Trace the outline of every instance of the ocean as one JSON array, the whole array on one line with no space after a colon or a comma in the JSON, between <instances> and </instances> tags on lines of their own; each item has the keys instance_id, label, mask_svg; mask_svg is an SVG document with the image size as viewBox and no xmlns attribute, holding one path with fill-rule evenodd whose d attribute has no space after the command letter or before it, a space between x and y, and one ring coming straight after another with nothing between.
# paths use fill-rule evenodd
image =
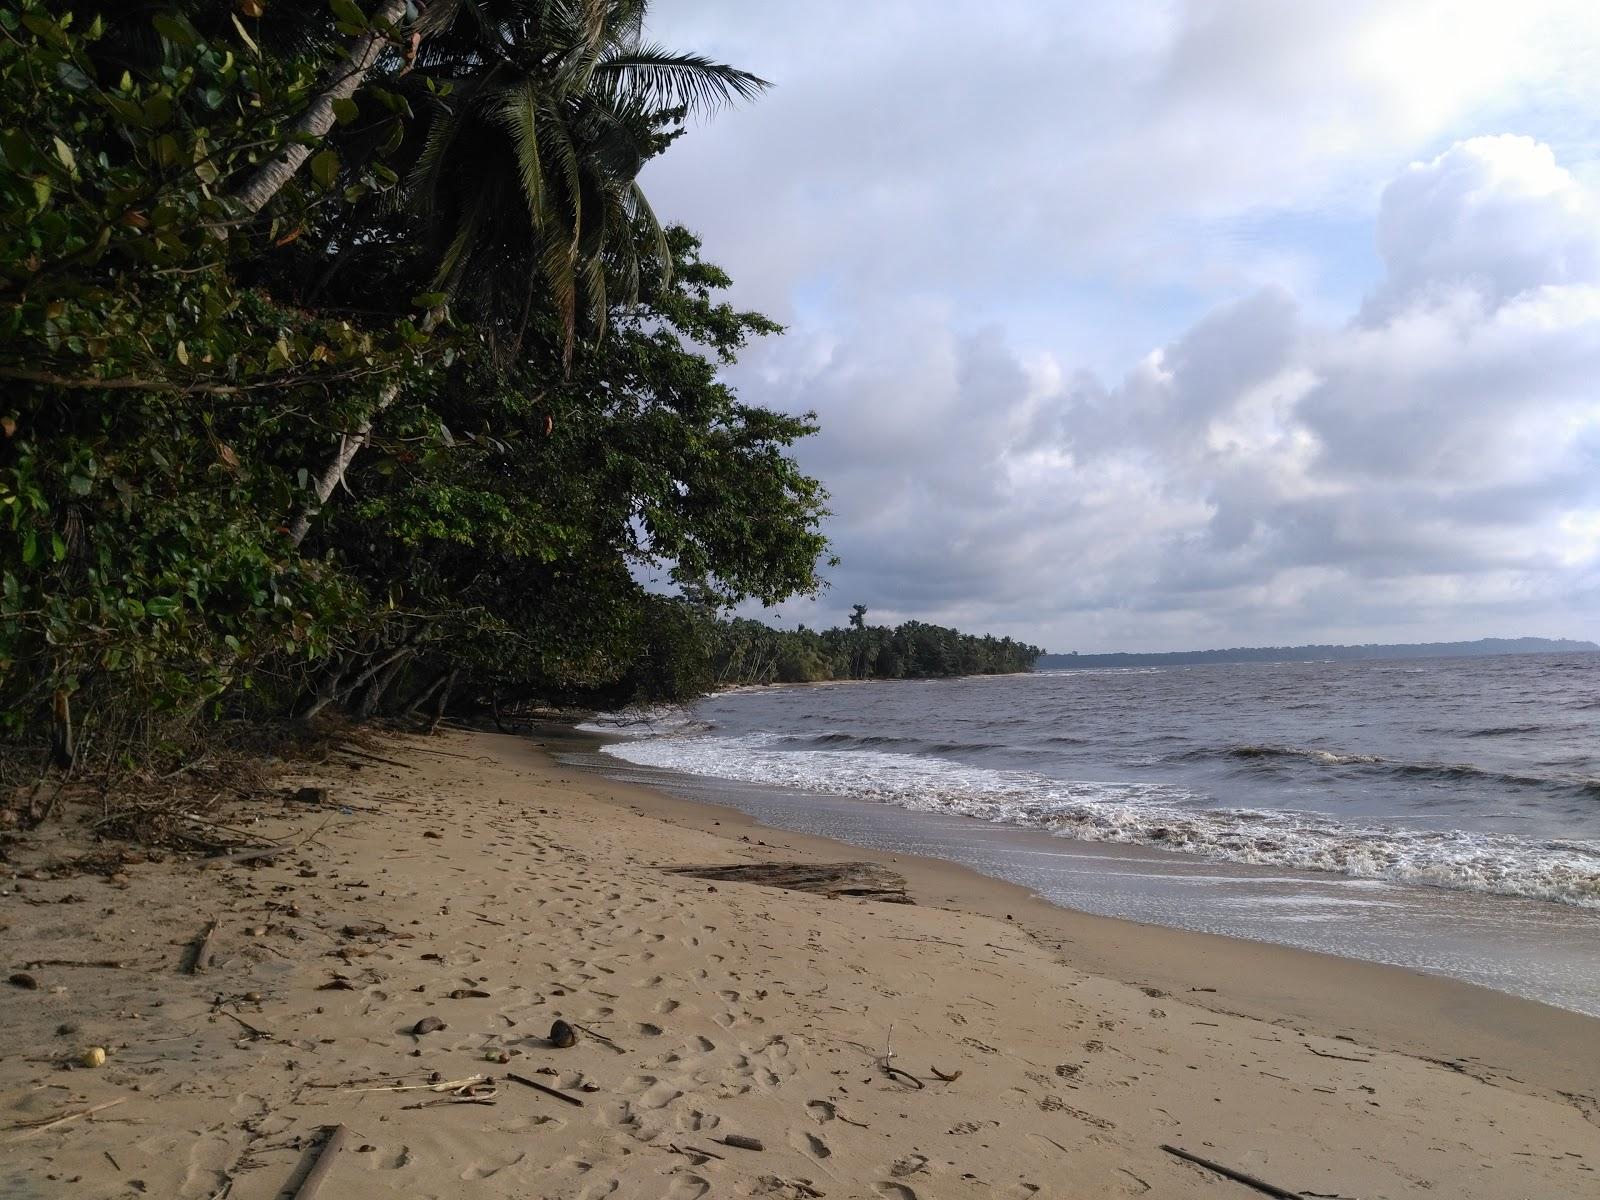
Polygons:
<instances>
[{"instance_id":1,"label":"ocean","mask_svg":"<svg viewBox=\"0 0 1600 1200\"><path fill-rule=\"evenodd\" d=\"M1033 675L742 689L661 714L605 717L591 726L607 744L575 759L601 770L742 809L766 823L889 850L940 856L1028 887L1054 903L1095 913L1257 939L1432 971L1600 1016L1600 655L1576 654L1353 663L1268 663L1042 672Z\"/></svg>"}]
</instances>

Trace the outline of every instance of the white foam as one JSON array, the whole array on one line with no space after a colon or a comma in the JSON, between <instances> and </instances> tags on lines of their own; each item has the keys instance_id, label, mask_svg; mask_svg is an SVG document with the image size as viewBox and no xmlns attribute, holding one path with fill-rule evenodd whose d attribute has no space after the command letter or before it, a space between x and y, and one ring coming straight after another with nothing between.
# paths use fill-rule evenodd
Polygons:
<instances>
[{"instance_id":1,"label":"white foam","mask_svg":"<svg viewBox=\"0 0 1600 1200\"><path fill-rule=\"evenodd\" d=\"M878 750L798 750L778 748L778 735L760 734L731 738L684 733L609 745L603 752L629 762L711 777L869 799L927 812L951 813L1042 830L1078 840L1144 845L1223 861L1324 871L1360 879L1418 884L1556 901L1600 909L1600 842L1573 839L1538 843L1504 834L1419 830L1379 823L1354 826L1314 812L1200 808L1191 793L1164 785L1101 781L1062 781L1024 771L998 770Z\"/></svg>"}]
</instances>

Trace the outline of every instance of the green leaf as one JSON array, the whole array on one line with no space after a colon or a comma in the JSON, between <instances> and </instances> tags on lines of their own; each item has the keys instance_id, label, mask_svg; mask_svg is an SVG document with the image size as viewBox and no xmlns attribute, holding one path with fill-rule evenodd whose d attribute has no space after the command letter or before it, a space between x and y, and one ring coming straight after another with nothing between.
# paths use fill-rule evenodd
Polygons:
<instances>
[{"instance_id":1,"label":"green leaf","mask_svg":"<svg viewBox=\"0 0 1600 1200\"><path fill-rule=\"evenodd\" d=\"M259 56L260 50L257 44L246 30L236 13L230 13L230 17L240 37L253 53Z\"/></svg>"},{"instance_id":2,"label":"green leaf","mask_svg":"<svg viewBox=\"0 0 1600 1200\"><path fill-rule=\"evenodd\" d=\"M330 0L330 6L337 19L350 25L364 28L367 24L367 18L360 8L351 0Z\"/></svg>"},{"instance_id":3,"label":"green leaf","mask_svg":"<svg viewBox=\"0 0 1600 1200\"><path fill-rule=\"evenodd\" d=\"M195 46L199 41L199 35L192 25L184 18L165 14L158 14L152 20L152 24L162 37L176 45L187 48Z\"/></svg>"},{"instance_id":4,"label":"green leaf","mask_svg":"<svg viewBox=\"0 0 1600 1200\"><path fill-rule=\"evenodd\" d=\"M164 618L172 615L178 611L179 605L177 600L170 597L159 596L149 599L145 604L145 610L148 615L158 618Z\"/></svg>"},{"instance_id":5,"label":"green leaf","mask_svg":"<svg viewBox=\"0 0 1600 1200\"><path fill-rule=\"evenodd\" d=\"M325 188L331 186L337 177L340 166L339 156L332 149L324 149L312 158L310 168L314 179Z\"/></svg>"},{"instance_id":6,"label":"green leaf","mask_svg":"<svg viewBox=\"0 0 1600 1200\"><path fill-rule=\"evenodd\" d=\"M332 108L336 119L339 124L347 124L355 120L359 116L360 110L358 103L354 100L349 98L337 98L332 101Z\"/></svg>"},{"instance_id":7,"label":"green leaf","mask_svg":"<svg viewBox=\"0 0 1600 1200\"><path fill-rule=\"evenodd\" d=\"M58 136L53 136L52 138L57 158L68 171L73 171L76 167L75 155L69 146Z\"/></svg>"},{"instance_id":8,"label":"green leaf","mask_svg":"<svg viewBox=\"0 0 1600 1200\"><path fill-rule=\"evenodd\" d=\"M87 476L79 474L73 474L69 480L69 489L72 494L80 497L87 496L92 488L92 479Z\"/></svg>"},{"instance_id":9,"label":"green leaf","mask_svg":"<svg viewBox=\"0 0 1600 1200\"><path fill-rule=\"evenodd\" d=\"M410 298L412 305L419 308L428 309L435 308L444 303L447 297L447 293L438 291L421 293Z\"/></svg>"}]
</instances>

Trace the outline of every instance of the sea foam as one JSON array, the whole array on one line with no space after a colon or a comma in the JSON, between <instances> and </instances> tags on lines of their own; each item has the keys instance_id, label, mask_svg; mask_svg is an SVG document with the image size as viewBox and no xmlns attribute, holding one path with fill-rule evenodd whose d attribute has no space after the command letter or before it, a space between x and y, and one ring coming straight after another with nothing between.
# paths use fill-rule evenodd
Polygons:
<instances>
[{"instance_id":1,"label":"sea foam","mask_svg":"<svg viewBox=\"0 0 1600 1200\"><path fill-rule=\"evenodd\" d=\"M793 741L771 733L722 738L679 726L665 737L659 725L651 736L608 745L603 752L627 762L696 775L866 799L922 811L962 814L986 821L1044 830L1062 838L1147 846L1225 861L1332 872L1352 877L1540 899L1600 909L1600 841L1574 839L1536 841L1498 833L1420 829L1375 822L1351 823L1310 811L1212 807L1182 788L1162 784L1056 779L1026 771L993 769L882 749L793 749Z\"/></svg>"}]
</instances>

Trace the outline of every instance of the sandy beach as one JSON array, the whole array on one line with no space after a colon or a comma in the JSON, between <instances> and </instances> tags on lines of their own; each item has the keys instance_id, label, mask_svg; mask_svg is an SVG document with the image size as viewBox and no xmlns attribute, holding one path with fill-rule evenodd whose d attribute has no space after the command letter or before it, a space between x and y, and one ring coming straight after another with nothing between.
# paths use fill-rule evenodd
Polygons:
<instances>
[{"instance_id":1,"label":"sandy beach","mask_svg":"<svg viewBox=\"0 0 1600 1200\"><path fill-rule=\"evenodd\" d=\"M108 878L51 871L70 848L48 831L13 849L0 903L6 974L28 977L0 988L0 1193L10 1197L294 1197L317 1162L329 1127L344 1126L318 1197L662 1197L1245 1197L1262 1193L1162 1150L1171 1145L1307 1197L1579 1197L1600 1194L1600 1022L1434 976L1066 912L948 863L885 855L757 826L739 815L560 767L531 739L451 730L434 737L394 736L341 766L281 777L285 801L260 812L253 833L295 848L269 861L135 861ZM911 906L666 874L668 865L878 859L907 877ZM302 783L328 786L333 803L313 808L286 798ZM210 921L217 921L201 973L182 969ZM556 1018L580 1026L573 1047L546 1040ZM78 1065L89 1046L110 1051L102 1067ZM565 1095L568 1101L507 1078L509 1072Z\"/></svg>"}]
</instances>

